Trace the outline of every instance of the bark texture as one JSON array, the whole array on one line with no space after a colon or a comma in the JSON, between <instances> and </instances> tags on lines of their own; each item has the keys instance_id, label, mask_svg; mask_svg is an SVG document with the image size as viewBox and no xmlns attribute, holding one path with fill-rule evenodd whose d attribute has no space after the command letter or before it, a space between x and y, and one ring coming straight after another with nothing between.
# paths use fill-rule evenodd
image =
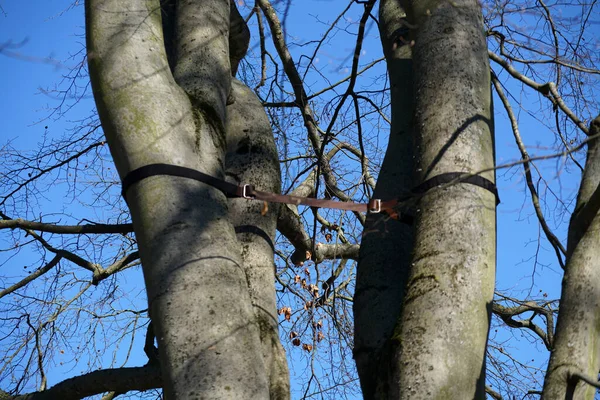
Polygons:
<instances>
[{"instance_id":1,"label":"bark texture","mask_svg":"<svg viewBox=\"0 0 600 400\"><path fill-rule=\"evenodd\" d=\"M495 275L495 199L492 193L475 185L455 184L429 190L420 198L417 211L411 269L402 311L392 340L394 357L387 399L485 399L485 352L490 319ZM402 1L411 24L414 42L413 51L415 107L415 163L417 184L445 172L477 173L483 170L491 171L480 174L494 183L494 156L489 67L480 4L473 0L448 1L444 0L415 1Z\"/></svg>"},{"instance_id":2,"label":"bark texture","mask_svg":"<svg viewBox=\"0 0 600 400\"><path fill-rule=\"evenodd\" d=\"M391 353L389 348L395 325L399 317L408 275L413 241L413 230L411 226L395 220L385 213L371 214L367 217L361 244L354 301L355 334L354 353L364 399L387 398ZM380 33L390 79L391 113L391 125L388 146L374 193L374 198L391 199L409 192L413 186L412 72L411 50L408 42L404 44L403 39L408 39L408 32L404 13L397 0L382 0L379 9ZM400 212L407 211L407 207L401 207Z\"/></svg>"},{"instance_id":3,"label":"bark texture","mask_svg":"<svg viewBox=\"0 0 600 400\"><path fill-rule=\"evenodd\" d=\"M600 189L600 143L598 139L600 132L600 115L590 125L586 162L578 195L576 206L569 225L566 266L562 284L562 290L554 344L544 384L543 398L548 400L571 399L594 399L597 389L578 379L573 374L583 374L596 381L600 367Z\"/></svg>"},{"instance_id":4,"label":"bark texture","mask_svg":"<svg viewBox=\"0 0 600 400\"><path fill-rule=\"evenodd\" d=\"M165 399L195 398L212 399L237 398L257 399L286 398L287 372L274 326L273 257L267 238L272 241L275 213L260 221L236 213L247 212L233 203L231 211L223 193L202 183L184 178L157 176L139 181L129 189L127 196L142 260L150 311L159 347ZM247 117L257 100L249 97L248 90L238 83L240 100L227 122L227 100L230 94L232 77L229 55L230 0L212 0L197 2L164 2L169 6L163 13L169 40L163 40L160 1L91 0L86 3L86 19L90 74L99 114L117 169L122 177L132 170L151 163L164 163L189 167L219 178L225 178L225 160L229 145L257 133L251 140L268 160L256 183L261 189L275 190L279 182L278 167L274 167L273 144L266 139L268 127L263 115L247 122L248 132L234 119ZM246 249L252 247L252 257L243 254L233 226L249 225L266 233L258 239L253 233L241 238ZM235 126L233 138L227 139L226 123ZM277 369L276 383L268 382Z\"/></svg>"},{"instance_id":5,"label":"bark texture","mask_svg":"<svg viewBox=\"0 0 600 400\"><path fill-rule=\"evenodd\" d=\"M242 248L242 260L247 279L255 317L260 330L263 356L269 380L270 399L288 399L290 391L286 356L278 335L278 320L276 312L274 247L279 205L241 199L229 199L229 214ZM236 101L228 107L227 132L228 151L226 157L226 171L228 180L238 183L253 184L257 190L280 194L281 183L278 154L268 118L259 100L249 87L234 78L232 84L232 96Z\"/></svg>"}]
</instances>

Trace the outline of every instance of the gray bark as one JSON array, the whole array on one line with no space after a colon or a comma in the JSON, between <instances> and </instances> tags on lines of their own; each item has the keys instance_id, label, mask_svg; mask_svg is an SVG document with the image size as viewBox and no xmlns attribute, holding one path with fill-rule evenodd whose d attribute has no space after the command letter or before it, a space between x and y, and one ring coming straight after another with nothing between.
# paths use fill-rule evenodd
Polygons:
<instances>
[{"instance_id":1,"label":"gray bark","mask_svg":"<svg viewBox=\"0 0 600 400\"><path fill-rule=\"evenodd\" d=\"M495 273L495 199L492 193L475 185L456 184L430 190L419 199L410 274L400 319L392 339L394 357L388 399L485 399L485 352L491 312ZM494 158L489 67L480 4L475 0L444 1L402 1L412 26L415 44L413 48L415 108L415 162L417 183L446 172L476 173L485 170L482 176L494 182Z\"/></svg>"},{"instance_id":2,"label":"gray bark","mask_svg":"<svg viewBox=\"0 0 600 400\"><path fill-rule=\"evenodd\" d=\"M250 32L244 20L236 6L234 0L230 0L230 20L229 43L229 56L231 67L232 76L236 75L240 62L245 56L249 45L250 37Z\"/></svg>"},{"instance_id":3,"label":"gray bark","mask_svg":"<svg viewBox=\"0 0 600 400\"><path fill-rule=\"evenodd\" d=\"M413 242L413 230L411 226L390 218L388 214L371 214L367 217L360 250L354 304L355 331L354 354L364 399L386 398L389 391L388 383L391 359L390 340L399 317L407 279ZM402 42L399 34L405 31L404 13L396 0L381 0L379 12L380 32L390 80L391 112L391 124L388 146L374 193L374 198L389 199L401 196L412 189L413 185L412 66L410 45ZM407 211L405 206L400 211Z\"/></svg>"},{"instance_id":4,"label":"gray bark","mask_svg":"<svg viewBox=\"0 0 600 400\"><path fill-rule=\"evenodd\" d=\"M554 345L544 383L543 398L548 400L561 399L594 399L597 389L572 376L579 373L596 380L600 369L600 343L598 339L600 334L600 214L600 143L597 138L600 133L600 117L597 117L590 125L586 162L575 209L570 221L567 248L567 259L563 281Z\"/></svg>"},{"instance_id":5,"label":"gray bark","mask_svg":"<svg viewBox=\"0 0 600 400\"><path fill-rule=\"evenodd\" d=\"M288 399L290 394L286 355L278 337L278 318L276 312L274 247L279 205L270 204L242 199L229 199L229 216L234 225L238 239L242 246L242 259L256 320L260 330L263 356L268 375L271 399ZM236 101L228 107L227 131L228 149L226 157L227 178L236 183L253 184L257 190L280 194L281 183L278 154L268 118L263 109L260 101L250 89L235 78L232 87L232 96Z\"/></svg>"},{"instance_id":6,"label":"gray bark","mask_svg":"<svg viewBox=\"0 0 600 400\"><path fill-rule=\"evenodd\" d=\"M262 294L255 288L269 278L263 271L270 270L272 286L272 249L252 237L244 245L257 246L255 259L243 256L224 194L202 183L184 178L155 176L137 183L129 189L127 196L142 260L150 311L158 343L166 399L193 398L215 399L232 398L265 399L274 388L269 379L275 365L280 366L277 386L283 399L286 388L279 381L287 378L271 321L266 331L258 321L273 319L273 290L268 286ZM90 74L99 114L118 172L122 177L132 170L151 163L165 163L193 168L213 176L224 178L227 143L226 125L227 103L231 88L231 74L228 43L230 10L228 0L213 0L201 2L177 2L177 8L165 25L171 27L173 50L168 64L162 32L159 1L143 1L91 0L86 3L86 19ZM277 170L265 170L265 189L278 184ZM265 225L255 226L270 234L275 217L269 217ZM273 345L274 354L267 356L265 340ZM253 304L266 307L263 315L256 314ZM235 223L252 225L257 221L240 218ZM272 144L265 144L268 156L273 158ZM247 95L241 88L241 107ZM261 332L269 334L261 343Z\"/></svg>"}]
</instances>

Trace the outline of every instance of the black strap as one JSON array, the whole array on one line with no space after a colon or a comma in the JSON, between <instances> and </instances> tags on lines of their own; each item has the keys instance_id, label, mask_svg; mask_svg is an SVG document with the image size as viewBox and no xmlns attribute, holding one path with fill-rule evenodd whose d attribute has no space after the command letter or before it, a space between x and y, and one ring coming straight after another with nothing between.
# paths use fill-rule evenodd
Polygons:
<instances>
[{"instance_id":1,"label":"black strap","mask_svg":"<svg viewBox=\"0 0 600 400\"><path fill-rule=\"evenodd\" d=\"M478 175L470 175L466 173L456 172L452 172L448 173L444 173L433 177L425 181L411 190L411 193L416 194L423 194L430 190L443 184L466 183L478 186L494 194L496 201L496 205L500 204L500 200L497 188L494 183L489 180ZM399 212L392 215L393 218L407 225L413 225L415 217L412 213ZM411 196L405 196L401 199L399 199L399 203L408 199Z\"/></svg>"},{"instance_id":2,"label":"black strap","mask_svg":"<svg viewBox=\"0 0 600 400\"><path fill-rule=\"evenodd\" d=\"M301 204L297 201L290 202L287 198L292 196L276 195L255 191L253 185L237 185L186 167L167 164L150 164L131 171L122 180L122 196L126 199L127 190L134 184L148 177L160 175L183 177L199 181L209 185L221 191L228 197L239 197L252 198L252 195L258 193L266 195L265 199L273 201L284 202L292 204ZM500 202L496 186L489 180L478 175L474 175L458 172L450 172L441 174L431 178L414 188L411 193L422 194L433 188L444 184L455 183L466 183L476 185L489 191L495 195L497 206ZM331 203L337 203L331 207L339 208L338 202L314 199L309 199L318 202L317 207L326 207ZM401 221L408 224L412 224L413 216L405 213L398 213ZM361 204L360 206L372 211L372 202L378 202L381 209L381 200L371 199L369 205ZM407 199L402 198L391 202L400 203ZM270 197L281 197L285 200L274 200ZM344 202L343 205L353 204Z\"/></svg>"},{"instance_id":3,"label":"black strap","mask_svg":"<svg viewBox=\"0 0 600 400\"><path fill-rule=\"evenodd\" d=\"M228 197L243 197L242 187L208 175L196 170L185 167L167 164L159 164L147 165L134 170L129 173L123 178L122 185L122 196L127 200L126 195L127 191L133 184L151 176L164 175L182 177L199 181L207 184L223 192Z\"/></svg>"},{"instance_id":4,"label":"black strap","mask_svg":"<svg viewBox=\"0 0 600 400\"><path fill-rule=\"evenodd\" d=\"M496 197L496 205L500 204L500 200L496 185L492 182L482 176L459 172L451 172L438 175L431 178L422 183L413 189L412 192L416 194L422 194L435 187L451 183L466 183L478 186L491 192Z\"/></svg>"}]
</instances>

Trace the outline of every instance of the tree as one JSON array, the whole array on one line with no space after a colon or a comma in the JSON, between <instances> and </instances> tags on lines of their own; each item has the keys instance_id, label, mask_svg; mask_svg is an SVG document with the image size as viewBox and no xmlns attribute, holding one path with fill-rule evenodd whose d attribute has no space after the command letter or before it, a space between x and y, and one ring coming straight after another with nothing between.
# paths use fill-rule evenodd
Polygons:
<instances>
[{"instance_id":1,"label":"tree","mask_svg":"<svg viewBox=\"0 0 600 400\"><path fill-rule=\"evenodd\" d=\"M497 4L462 1L401 2L381 0L377 14L374 1L350 1L340 16L352 9L361 11L349 59L349 77L318 92L310 87L320 47L327 45L341 18L336 18L305 59L292 56L285 26L289 3L280 3L282 20L269 0L258 0L248 16L256 19L257 43L255 58L246 58L250 33L234 2L213 0L200 3L99 0L86 2L87 51L90 77L103 131L94 120L67 139L49 144L29 160L5 146L7 169L1 228L13 230L6 248L15 251L28 244L40 251L39 267L16 280L8 278L0 297L34 299L23 310L14 299L6 318L15 322L3 372L13 394L25 393L37 379L31 398L79 398L108 391L107 399L129 391L163 387L166 398L288 398L290 389L285 355L276 330L281 325L283 342L309 355L303 394L335 397L338 390L353 391L349 351L353 350L364 398L497 398L541 390L534 375L511 382L503 365L504 350L487 336L492 313L509 328L527 328L553 352L544 387L546 398L566 398L565 392L592 399L598 364L595 345L597 284L591 280L595 247L595 125L588 131L584 121L596 104L583 81L593 80L595 55L586 43L586 22L574 34L556 12L560 4ZM490 80L511 123L521 159L509 167L522 167L538 224L566 270L556 336L554 330L555 302L530 296L520 299L497 293L494 303L496 169L508 167L495 163ZM561 144L542 158L566 155L571 169L579 165L576 151L590 145L566 250L548 223L533 174L543 178L521 140L517 120L506 95L507 75L539 94L541 110L556 117L555 132ZM115 208L103 224L68 225L14 218L29 212L23 193L43 178L76 164L99 165L106 156L103 133L120 176L104 171L93 200ZM79 353L67 338L79 331L66 323L73 304L95 316L88 331L94 332L104 323L118 327L113 335L123 339L143 330L147 365L91 371L46 389L46 373L59 342ZM115 194L118 183L133 171L148 164L170 164L196 170L237 185L243 183L271 193L285 192L298 196L334 198L346 202L399 198L397 206L366 215L229 198L219 189L190 178L159 173L125 186L126 209ZM118 281L141 260L152 324L145 324L145 308L107 304L118 295ZM360 61L376 19L390 82L377 72L383 60ZM375 134L391 114L389 142L382 162ZM543 28L530 32L512 25L517 20L540 20ZM328 376L319 363L337 364L338 372ZM115 250L95 251L96 241L114 245ZM268 45L263 18L268 22L273 45ZM581 11L593 16L593 6L579 5ZM527 76L514 66L515 62L527 66ZM486 351L491 368L486 382ZM75 242L59 238L77 234ZM98 358L91 365L105 366ZM556 206L569 213L569 205Z\"/></svg>"},{"instance_id":2,"label":"tree","mask_svg":"<svg viewBox=\"0 0 600 400\"><path fill-rule=\"evenodd\" d=\"M286 398L289 391L285 360L277 335L272 245L277 214L272 211L267 218L258 218L257 205L236 200L228 208L226 195L213 187L185 178L176 178L162 175L136 183L125 193L131 212L145 275L150 313L157 339L166 398L241 398ZM260 110L260 104L246 86L231 79L237 67L229 55L245 54L245 49L234 49L247 45L248 30L230 30L230 5L227 1L169 4L163 17L166 35L162 35L160 2L130 2L124 10L122 2L86 2L87 35L90 75L99 112L117 169L122 177L144 165L161 163L183 166L223 179L227 175L239 182L244 178L264 191L278 191L280 186L278 162L267 118ZM145 67L134 73L127 66L137 63ZM233 6L231 19L242 19Z\"/></svg>"},{"instance_id":3,"label":"tree","mask_svg":"<svg viewBox=\"0 0 600 400\"><path fill-rule=\"evenodd\" d=\"M598 333L598 289L600 285L594 272L597 268L598 259L595 255L599 238L598 219L599 204L597 198L599 178L597 173L599 160L597 138L600 131L600 115L591 122L589 134L590 140L587 147L587 157L574 212L571 217L567 247L567 261L563 281L559 315L556 328L556 337L544 384L544 395L548 398L593 398L599 383L589 377L595 377L600 369L600 358L598 352L598 345L595 339Z\"/></svg>"},{"instance_id":4,"label":"tree","mask_svg":"<svg viewBox=\"0 0 600 400\"><path fill-rule=\"evenodd\" d=\"M359 271L366 268L364 290L376 293L371 296L403 296L392 301L401 309L374 318L357 319L357 340L361 339L361 326L385 323L379 335L378 342L386 345L372 353L376 359L373 363L380 368L375 377L375 388L362 387L366 398L483 398L485 394L485 351L493 297L495 270L495 196L484 188L473 185L457 184L443 190L429 190L420 198L413 235L398 263L390 265L384 260L367 260L366 265L359 263ZM414 163L407 162L401 176L415 176L394 195L411 192L411 181L420 184L445 174L456 172L484 177L495 182L492 115L488 60L480 6L477 2L406 2L405 5L414 43L412 47L413 70L389 68L392 77L397 71L401 76L392 78L391 88L404 86L402 77L414 71L414 92L399 92L413 100L414 114L405 116L407 107L392 113L392 134L406 137L400 151L406 148ZM393 53L394 33L402 22L398 1L382 1L380 16L385 46L389 47L387 58L402 62L402 55ZM399 269L403 275L394 286L372 285L369 275L378 265ZM371 301L364 303L357 295L354 314L381 307L381 315L390 309ZM377 241L397 241L403 236L385 236ZM394 119L399 113L401 127L394 133ZM367 362L365 374L377 369ZM388 146L388 152L395 154L396 148ZM386 272L375 275L389 277ZM396 53L407 52L397 48ZM366 247L365 252L374 251Z\"/></svg>"}]
</instances>

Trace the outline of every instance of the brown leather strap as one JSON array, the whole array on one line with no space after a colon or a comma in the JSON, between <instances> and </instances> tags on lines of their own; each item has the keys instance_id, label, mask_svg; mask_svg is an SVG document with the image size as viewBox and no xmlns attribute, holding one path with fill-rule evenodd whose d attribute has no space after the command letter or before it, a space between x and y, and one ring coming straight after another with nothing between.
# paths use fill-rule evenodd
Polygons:
<instances>
[{"instance_id":1,"label":"brown leather strap","mask_svg":"<svg viewBox=\"0 0 600 400\"><path fill-rule=\"evenodd\" d=\"M244 198L260 200L269 202L310 206L320 208L330 208L349 211L360 212L367 212L377 213L383 211L386 207L391 208L398 202L396 201L383 202L378 199L372 199L367 203L344 202L324 199L310 198L288 195L282 195L266 192L258 191L251 185L244 185L246 188ZM392 206L390 203L394 203Z\"/></svg>"},{"instance_id":2,"label":"brown leather strap","mask_svg":"<svg viewBox=\"0 0 600 400\"><path fill-rule=\"evenodd\" d=\"M501 203L494 183L480 176L456 172L444 173L429 179L412 190L411 194L399 198L383 201L379 199L370 199L368 203L346 202L322 199L277 194L255 190L254 186L249 184L237 185L211 176L190 168L167 164L150 164L132 171L123 178L122 187L122 194L126 201L126 192L132 184L151 176L165 175L189 178L205 183L221 191L228 197L236 197L259 200L269 202L302 205L320 208L330 208L358 212L369 212L374 213L387 212L391 217L411 224L413 217L395 209L399 204L404 203L416 194L423 194L432 188L443 184L458 183L469 183L483 188L494 194L496 198L496 204Z\"/></svg>"},{"instance_id":3,"label":"brown leather strap","mask_svg":"<svg viewBox=\"0 0 600 400\"><path fill-rule=\"evenodd\" d=\"M288 195L282 195L254 190L254 186L249 184L237 185L225 181L211 176L190 168L167 164L151 164L139 168L132 171L123 178L122 187L122 194L125 199L129 187L139 181L152 176L161 175L184 177L196 180L212 186L221 191L228 197L236 197L260 200L270 202L310 206L321 208L331 208L350 211L361 212L371 212L375 213L383 211L387 209L391 209L397 204L398 200L392 200L384 202L378 199L372 199L367 203L344 202L331 200L310 198Z\"/></svg>"}]
</instances>

